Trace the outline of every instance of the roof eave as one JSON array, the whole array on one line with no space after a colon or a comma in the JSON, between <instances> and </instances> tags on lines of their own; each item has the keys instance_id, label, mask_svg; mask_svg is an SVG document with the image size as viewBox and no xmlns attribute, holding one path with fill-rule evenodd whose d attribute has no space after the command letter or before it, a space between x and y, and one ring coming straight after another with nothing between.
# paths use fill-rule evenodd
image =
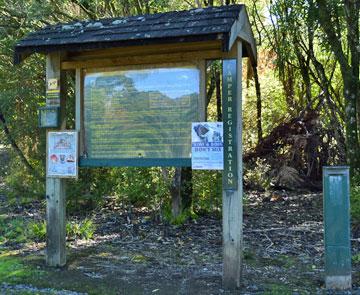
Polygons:
<instances>
[{"instance_id":1,"label":"roof eave","mask_svg":"<svg viewBox=\"0 0 360 295\"><path fill-rule=\"evenodd\" d=\"M15 65L19 64L27 57L34 53L40 53L45 54L56 51L78 51L98 49L107 49L119 47L144 45L165 44L184 42L200 42L217 40L222 41L224 52L228 51L228 34L224 33L211 33L213 34L194 35L162 38L140 39L136 39L116 41L99 42L77 43L73 43L50 45L28 46L21 46L21 44L15 47L14 54L14 59L13 61Z\"/></svg>"}]
</instances>

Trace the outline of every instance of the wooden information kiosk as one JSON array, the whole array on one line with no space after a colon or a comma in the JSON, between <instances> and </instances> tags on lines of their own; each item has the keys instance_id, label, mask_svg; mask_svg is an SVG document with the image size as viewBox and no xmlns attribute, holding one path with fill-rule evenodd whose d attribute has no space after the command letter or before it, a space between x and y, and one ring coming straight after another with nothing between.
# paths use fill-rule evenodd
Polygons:
<instances>
[{"instance_id":1,"label":"wooden information kiosk","mask_svg":"<svg viewBox=\"0 0 360 295\"><path fill-rule=\"evenodd\" d=\"M80 167L161 166L191 167L191 123L205 121L206 65L207 60L219 59L223 61L223 113L224 147L223 201L223 281L226 288L240 287L243 242L242 235L242 57L249 57L252 65L256 66L256 47L244 4L165 13L90 21L82 21L49 26L30 34L16 45L14 61L16 65L33 53L46 53L46 78L47 82L46 107L40 110L41 116L40 124L61 137L60 131L68 131L66 124L64 74L75 74L77 151L76 161ZM61 170L64 177L47 174L46 183L47 215L47 263L51 266L62 266L66 264L65 229L66 222L65 207L67 170ZM56 171L56 163L67 163L72 170L74 157L69 151L73 151L74 144L65 138L52 148L60 150L60 154L48 154L52 149L48 146L47 162L54 161L50 167ZM62 147L67 153L61 154ZM67 139L72 138L69 132Z\"/></svg>"}]
</instances>

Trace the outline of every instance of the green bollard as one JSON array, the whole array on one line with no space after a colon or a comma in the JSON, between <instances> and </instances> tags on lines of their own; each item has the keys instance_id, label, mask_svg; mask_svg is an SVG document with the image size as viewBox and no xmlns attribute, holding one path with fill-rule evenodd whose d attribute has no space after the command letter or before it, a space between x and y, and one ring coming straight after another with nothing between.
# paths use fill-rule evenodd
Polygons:
<instances>
[{"instance_id":1,"label":"green bollard","mask_svg":"<svg viewBox=\"0 0 360 295\"><path fill-rule=\"evenodd\" d=\"M351 256L350 233L350 200L349 196L350 192L349 167L345 166L340 166L336 167L323 167L323 203L325 255L325 283L327 289L338 289L340 290L351 289Z\"/></svg>"}]
</instances>

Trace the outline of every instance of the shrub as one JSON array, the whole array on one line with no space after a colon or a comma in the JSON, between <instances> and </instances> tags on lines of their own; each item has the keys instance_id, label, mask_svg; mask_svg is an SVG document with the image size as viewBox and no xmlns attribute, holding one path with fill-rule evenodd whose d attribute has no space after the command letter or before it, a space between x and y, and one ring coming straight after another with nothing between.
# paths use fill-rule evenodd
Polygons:
<instances>
[{"instance_id":1,"label":"shrub","mask_svg":"<svg viewBox=\"0 0 360 295\"><path fill-rule=\"evenodd\" d=\"M269 164L267 164L265 160L258 158L257 159L255 163L252 167L245 166L244 169L244 180L245 184L253 188L264 190L269 189L271 182L270 172L271 168Z\"/></svg>"},{"instance_id":2,"label":"shrub","mask_svg":"<svg viewBox=\"0 0 360 295\"><path fill-rule=\"evenodd\" d=\"M38 242L45 241L46 239L46 223L45 221L42 221L38 222L34 222L30 223L28 227L29 231L29 235L28 233L29 238L33 240Z\"/></svg>"},{"instance_id":3,"label":"shrub","mask_svg":"<svg viewBox=\"0 0 360 295\"><path fill-rule=\"evenodd\" d=\"M8 242L22 243L26 241L27 239L26 230L25 232L26 227L25 222L22 218L12 218L14 219L6 218L0 218L0 244Z\"/></svg>"},{"instance_id":4,"label":"shrub","mask_svg":"<svg viewBox=\"0 0 360 295\"><path fill-rule=\"evenodd\" d=\"M222 202L222 179L221 172L217 171L193 170L193 204L195 212L200 212L208 213L221 210Z\"/></svg>"},{"instance_id":5,"label":"shrub","mask_svg":"<svg viewBox=\"0 0 360 295\"><path fill-rule=\"evenodd\" d=\"M67 238L70 239L74 240L79 238L80 239L85 239L87 240L92 238L96 229L96 227L92 220L88 218L86 218L80 222L76 221L71 221L66 224L66 230Z\"/></svg>"}]
</instances>

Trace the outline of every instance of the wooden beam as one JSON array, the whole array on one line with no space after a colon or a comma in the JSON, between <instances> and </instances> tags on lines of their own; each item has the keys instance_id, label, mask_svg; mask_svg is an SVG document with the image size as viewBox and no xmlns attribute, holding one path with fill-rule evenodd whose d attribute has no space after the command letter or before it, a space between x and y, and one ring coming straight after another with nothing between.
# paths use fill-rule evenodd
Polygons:
<instances>
[{"instance_id":1,"label":"wooden beam","mask_svg":"<svg viewBox=\"0 0 360 295\"><path fill-rule=\"evenodd\" d=\"M47 203L46 210L47 234L46 263L50 266L62 266L66 264L66 214L65 201L66 197L65 190L65 179L46 177L46 199ZM46 80L55 78L60 80L61 104L62 109L61 112L61 125L64 129L66 124L65 115L65 110L64 106L65 102L64 97L64 80L61 82L61 72L60 68L61 60L61 53L58 52L47 55L46 62ZM45 152L48 153L48 145Z\"/></svg>"},{"instance_id":2,"label":"wooden beam","mask_svg":"<svg viewBox=\"0 0 360 295\"><path fill-rule=\"evenodd\" d=\"M131 56L151 55L156 54L166 54L173 53L201 51L214 50L222 50L222 43L219 39L215 41L199 42L183 43L152 45L119 47L115 48L92 50L83 51L75 52L70 52L68 58L71 61L80 61L103 58Z\"/></svg>"},{"instance_id":3,"label":"wooden beam","mask_svg":"<svg viewBox=\"0 0 360 295\"><path fill-rule=\"evenodd\" d=\"M99 68L119 66L135 65L156 64L164 63L183 62L190 62L196 60L230 58L232 53L225 53L220 50L208 50L206 51L199 51L183 52L162 54L137 55L118 57L110 57L76 61L67 60L62 62L61 67L64 70L69 70L79 68Z\"/></svg>"},{"instance_id":4,"label":"wooden beam","mask_svg":"<svg viewBox=\"0 0 360 295\"><path fill-rule=\"evenodd\" d=\"M242 180L242 45L240 40L237 44L237 61L235 70L233 63L224 62L223 71L223 99L224 119L224 159L223 188L222 198L223 212L223 283L225 288L230 289L240 288L242 266L243 232L242 228L243 218L243 212L242 197L243 193ZM234 92L234 85L230 86L230 83L237 83ZM237 75L230 74L235 71ZM225 68L229 65L229 69ZM228 105L225 108L224 104Z\"/></svg>"},{"instance_id":5,"label":"wooden beam","mask_svg":"<svg viewBox=\"0 0 360 295\"><path fill-rule=\"evenodd\" d=\"M84 145L85 138L84 137L84 102L83 98L84 88L84 79L83 70L80 68L76 68L75 77L75 128L79 133L79 155L82 156L85 150Z\"/></svg>"},{"instance_id":6,"label":"wooden beam","mask_svg":"<svg viewBox=\"0 0 360 295\"><path fill-rule=\"evenodd\" d=\"M206 120L206 61L204 60L200 60L202 61L199 61L198 65L200 69L200 84L199 103L199 121L201 122Z\"/></svg>"}]
</instances>

